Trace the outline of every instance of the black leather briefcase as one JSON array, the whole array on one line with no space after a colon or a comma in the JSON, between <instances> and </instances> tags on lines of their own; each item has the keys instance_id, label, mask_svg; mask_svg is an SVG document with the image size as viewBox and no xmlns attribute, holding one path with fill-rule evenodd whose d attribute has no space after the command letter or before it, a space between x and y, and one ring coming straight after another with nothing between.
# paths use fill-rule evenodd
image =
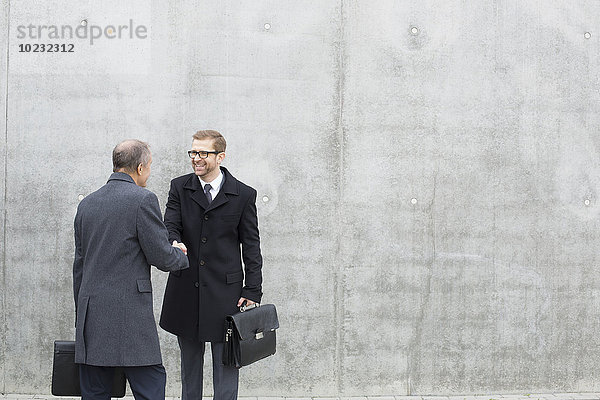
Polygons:
<instances>
[{"instance_id":1,"label":"black leather briefcase","mask_svg":"<svg viewBox=\"0 0 600 400\"><path fill-rule=\"evenodd\" d=\"M54 342L54 351L51 394L55 396L81 396L79 377L79 365L74 363L75 355L75 341L62 341L58 340ZM122 368L116 368L111 397L115 397L120 398L125 396L126 382L126 378Z\"/></svg>"},{"instance_id":2,"label":"black leather briefcase","mask_svg":"<svg viewBox=\"0 0 600 400\"><path fill-rule=\"evenodd\" d=\"M276 353L276 331L279 327L276 309L273 304L268 304L260 305L257 303L250 306L240 308L240 312L226 317L224 346L223 357L223 365L232 366L239 368L246 366Z\"/></svg>"}]
</instances>

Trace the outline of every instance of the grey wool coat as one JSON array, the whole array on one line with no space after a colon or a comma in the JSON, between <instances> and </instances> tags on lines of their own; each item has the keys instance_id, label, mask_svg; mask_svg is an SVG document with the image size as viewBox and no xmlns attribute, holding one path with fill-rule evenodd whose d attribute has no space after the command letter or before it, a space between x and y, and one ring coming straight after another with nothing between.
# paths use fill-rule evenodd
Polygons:
<instances>
[{"instance_id":1,"label":"grey wool coat","mask_svg":"<svg viewBox=\"0 0 600 400\"><path fill-rule=\"evenodd\" d=\"M151 264L164 271L177 271L189 267L187 258L182 251L171 246L168 240L168 233L162 221L158 200L155 194L136 185L129 175L117 172L112 174L106 185L83 199L79 204L74 224L75 238L75 255L73 267L73 279L76 316L76 343L75 362L98 366L139 366L162 364L156 325L153 312L153 301L150 268Z\"/></svg>"}]
</instances>

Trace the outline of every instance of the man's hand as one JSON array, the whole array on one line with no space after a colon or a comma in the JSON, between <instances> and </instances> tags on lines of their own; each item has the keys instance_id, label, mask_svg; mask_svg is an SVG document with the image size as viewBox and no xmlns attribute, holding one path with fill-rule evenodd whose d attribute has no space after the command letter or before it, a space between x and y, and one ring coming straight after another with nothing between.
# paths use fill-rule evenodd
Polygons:
<instances>
[{"instance_id":1,"label":"man's hand","mask_svg":"<svg viewBox=\"0 0 600 400\"><path fill-rule=\"evenodd\" d=\"M241 297L238 302L237 306L240 307L246 302L246 306L248 306L256 303L251 300Z\"/></svg>"},{"instance_id":2,"label":"man's hand","mask_svg":"<svg viewBox=\"0 0 600 400\"><path fill-rule=\"evenodd\" d=\"M183 251L184 254L187 255L187 250L186 246L182 243L180 243L175 240L174 240L172 244L172 246L178 248Z\"/></svg>"}]
</instances>

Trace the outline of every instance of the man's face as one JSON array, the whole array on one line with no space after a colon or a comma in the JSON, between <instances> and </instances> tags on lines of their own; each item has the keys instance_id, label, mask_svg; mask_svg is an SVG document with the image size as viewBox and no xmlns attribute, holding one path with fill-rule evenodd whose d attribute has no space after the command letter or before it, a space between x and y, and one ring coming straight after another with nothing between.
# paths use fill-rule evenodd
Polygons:
<instances>
[{"instance_id":1,"label":"man's face","mask_svg":"<svg viewBox=\"0 0 600 400\"><path fill-rule=\"evenodd\" d=\"M218 154L208 154L208 158L202 159L198 156L197 156L191 160L194 173L205 181L209 182L215 179L218 175L220 171L219 166L225 155L225 153L220 153ZM193 139L191 150L212 152L215 151L213 139L201 139L203 140Z\"/></svg>"},{"instance_id":2,"label":"man's face","mask_svg":"<svg viewBox=\"0 0 600 400\"><path fill-rule=\"evenodd\" d=\"M142 167L142 171L140 175L139 176L138 185L142 187L146 187L146 183L149 177L151 172L152 156L150 155L149 161L147 165Z\"/></svg>"}]
</instances>

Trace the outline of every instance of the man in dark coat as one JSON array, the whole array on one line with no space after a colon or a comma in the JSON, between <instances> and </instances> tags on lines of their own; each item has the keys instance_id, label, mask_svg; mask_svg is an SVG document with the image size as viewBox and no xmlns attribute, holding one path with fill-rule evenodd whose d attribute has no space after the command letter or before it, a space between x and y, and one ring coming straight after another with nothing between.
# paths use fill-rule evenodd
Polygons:
<instances>
[{"instance_id":1,"label":"man in dark coat","mask_svg":"<svg viewBox=\"0 0 600 400\"><path fill-rule=\"evenodd\" d=\"M167 231L162 221L158 200L155 194L143 188L149 176L152 159L147 143L136 140L128 140L117 145L113 151L113 172L106 185L80 201L75 219L75 255L73 267L73 279L76 314L76 343L75 362L80 364L80 381L83 400L109 400L115 366L123 367L133 393L136 399L164 400L165 394L166 374L162 362L154 313L150 269L151 264L164 271L179 271L189 267L182 246L169 244Z\"/></svg>"},{"instance_id":2,"label":"man in dark coat","mask_svg":"<svg viewBox=\"0 0 600 400\"><path fill-rule=\"evenodd\" d=\"M202 398L203 378L203 366L205 342L211 342L213 366L214 400L232 400L237 398L239 369L222 365L225 317L238 311L238 307L245 303L249 305L262 299L262 263L256 205L257 191L235 179L226 168L219 166L225 157L226 141L218 131L207 130L198 132L193 136L192 149L188 154L192 160L193 173L172 180L165 214L165 223L171 241L183 242L187 248L190 266L188 270L171 272L167 283L160 322L161 327L177 336L181 352L182 400L196 400Z\"/></svg>"}]
</instances>

